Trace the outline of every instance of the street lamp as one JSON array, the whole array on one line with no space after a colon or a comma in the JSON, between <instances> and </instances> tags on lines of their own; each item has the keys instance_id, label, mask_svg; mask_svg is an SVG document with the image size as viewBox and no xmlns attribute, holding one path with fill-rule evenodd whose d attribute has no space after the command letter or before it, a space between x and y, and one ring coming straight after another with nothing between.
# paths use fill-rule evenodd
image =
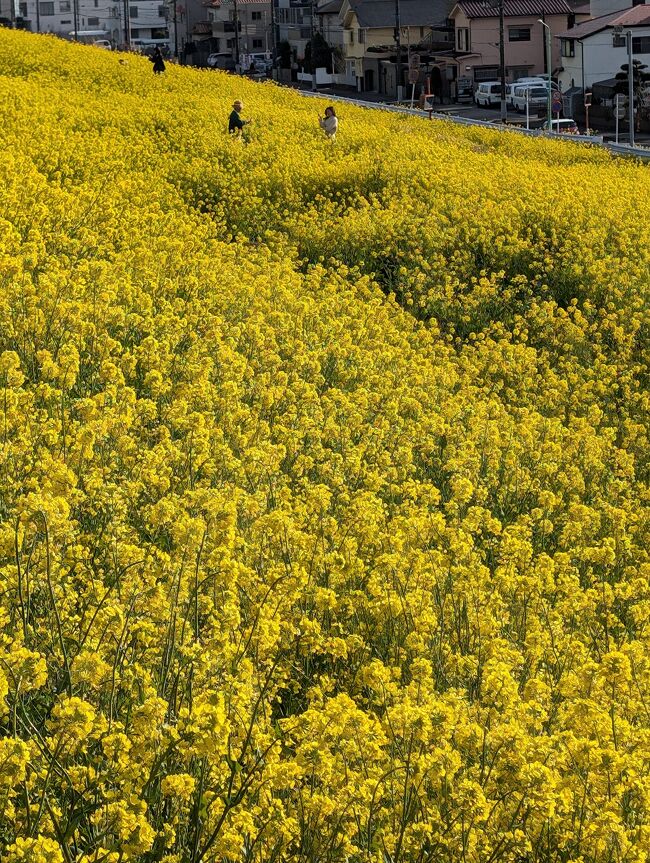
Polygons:
<instances>
[{"instance_id":1,"label":"street lamp","mask_svg":"<svg viewBox=\"0 0 650 863\"><path fill-rule=\"evenodd\" d=\"M310 11L310 22L311 36L310 40L311 46L310 56L311 70L311 87L312 91L317 91L317 76L315 62L315 46L314 42L315 36L315 5L314 0L311 0Z\"/></svg>"},{"instance_id":2,"label":"street lamp","mask_svg":"<svg viewBox=\"0 0 650 863\"><path fill-rule=\"evenodd\" d=\"M541 19L537 19L545 29L546 64L547 66L548 81L547 104L547 120L548 132L552 131L552 94L551 79L552 69L551 42L552 36L550 26Z\"/></svg>"},{"instance_id":3,"label":"street lamp","mask_svg":"<svg viewBox=\"0 0 650 863\"><path fill-rule=\"evenodd\" d=\"M633 44L632 40L633 36L632 31L628 30L626 33L626 42L628 58L628 88L629 132L629 143L630 147L635 147L635 125L634 102L634 71Z\"/></svg>"},{"instance_id":4,"label":"street lamp","mask_svg":"<svg viewBox=\"0 0 650 863\"><path fill-rule=\"evenodd\" d=\"M400 0L395 0L395 28L396 58L396 76L397 98L398 102L401 101L402 95L402 86L401 77L402 73L401 60L401 23Z\"/></svg>"}]
</instances>

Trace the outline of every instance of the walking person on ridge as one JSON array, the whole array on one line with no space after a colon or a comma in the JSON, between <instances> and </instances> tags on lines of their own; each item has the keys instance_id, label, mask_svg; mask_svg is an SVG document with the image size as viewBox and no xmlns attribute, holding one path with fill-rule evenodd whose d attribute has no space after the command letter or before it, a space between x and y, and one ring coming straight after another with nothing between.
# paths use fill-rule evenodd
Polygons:
<instances>
[{"instance_id":1,"label":"walking person on ridge","mask_svg":"<svg viewBox=\"0 0 650 863\"><path fill-rule=\"evenodd\" d=\"M153 70L154 74L159 74L165 71L165 65L162 53L159 46L156 46L152 55L149 59L153 64Z\"/></svg>"}]
</instances>

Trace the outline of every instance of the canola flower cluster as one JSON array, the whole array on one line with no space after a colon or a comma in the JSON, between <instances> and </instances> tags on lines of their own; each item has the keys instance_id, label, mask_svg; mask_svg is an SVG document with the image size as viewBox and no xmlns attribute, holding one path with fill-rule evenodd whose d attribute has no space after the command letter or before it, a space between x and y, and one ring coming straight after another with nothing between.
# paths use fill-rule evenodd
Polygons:
<instances>
[{"instance_id":1,"label":"canola flower cluster","mask_svg":"<svg viewBox=\"0 0 650 863\"><path fill-rule=\"evenodd\" d=\"M319 131L313 102L275 86L171 66L156 78L147 60L0 29L0 721L0 859L10 863L643 863L650 859L650 578L647 489L650 174L647 168L573 145L345 107L334 146ZM234 97L242 97L253 120L242 141L228 138L225 122Z\"/></svg>"}]
</instances>

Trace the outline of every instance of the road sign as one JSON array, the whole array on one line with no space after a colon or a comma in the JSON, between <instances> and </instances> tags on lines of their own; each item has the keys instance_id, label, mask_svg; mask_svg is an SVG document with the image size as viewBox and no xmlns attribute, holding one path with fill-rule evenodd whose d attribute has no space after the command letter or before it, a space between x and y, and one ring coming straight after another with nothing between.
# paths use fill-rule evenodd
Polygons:
<instances>
[{"instance_id":1,"label":"road sign","mask_svg":"<svg viewBox=\"0 0 650 863\"><path fill-rule=\"evenodd\" d=\"M420 65L420 55L416 53L412 53L409 58L409 69L419 69Z\"/></svg>"},{"instance_id":2,"label":"road sign","mask_svg":"<svg viewBox=\"0 0 650 863\"><path fill-rule=\"evenodd\" d=\"M420 74L419 69L409 67L409 76L408 74L409 83L414 84L418 83Z\"/></svg>"},{"instance_id":3,"label":"road sign","mask_svg":"<svg viewBox=\"0 0 650 863\"><path fill-rule=\"evenodd\" d=\"M560 113L562 111L563 105L562 95L558 92L554 91L552 95L552 111L556 113Z\"/></svg>"}]
</instances>

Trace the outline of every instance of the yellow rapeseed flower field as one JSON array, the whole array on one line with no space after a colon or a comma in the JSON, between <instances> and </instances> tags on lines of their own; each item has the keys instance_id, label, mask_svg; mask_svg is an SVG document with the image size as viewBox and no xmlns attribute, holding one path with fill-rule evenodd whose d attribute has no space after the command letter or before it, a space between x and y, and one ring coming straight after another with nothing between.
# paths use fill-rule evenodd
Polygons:
<instances>
[{"instance_id":1,"label":"yellow rapeseed flower field","mask_svg":"<svg viewBox=\"0 0 650 863\"><path fill-rule=\"evenodd\" d=\"M335 144L318 129L315 103L276 86L172 66L156 78L147 60L0 29L0 859L6 863L643 863L650 861L650 573L647 495L650 174L648 168L579 146L342 107ZM225 123L234 97L252 120L240 141L228 136Z\"/></svg>"}]
</instances>

